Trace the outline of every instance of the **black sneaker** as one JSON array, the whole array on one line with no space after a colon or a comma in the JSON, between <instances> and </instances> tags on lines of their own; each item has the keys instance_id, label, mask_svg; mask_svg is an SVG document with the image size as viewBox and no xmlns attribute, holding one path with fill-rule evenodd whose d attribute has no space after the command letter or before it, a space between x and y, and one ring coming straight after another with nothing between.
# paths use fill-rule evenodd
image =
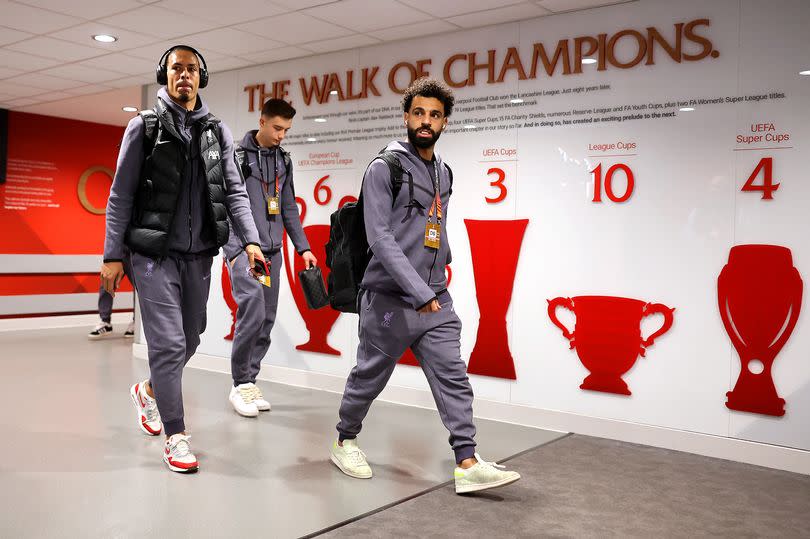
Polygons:
<instances>
[{"instance_id":1,"label":"black sneaker","mask_svg":"<svg viewBox=\"0 0 810 539\"><path fill-rule=\"evenodd\" d=\"M107 338L112 336L113 329L111 324L102 321L98 323L96 327L88 334L88 339L93 340L97 340Z\"/></svg>"}]
</instances>

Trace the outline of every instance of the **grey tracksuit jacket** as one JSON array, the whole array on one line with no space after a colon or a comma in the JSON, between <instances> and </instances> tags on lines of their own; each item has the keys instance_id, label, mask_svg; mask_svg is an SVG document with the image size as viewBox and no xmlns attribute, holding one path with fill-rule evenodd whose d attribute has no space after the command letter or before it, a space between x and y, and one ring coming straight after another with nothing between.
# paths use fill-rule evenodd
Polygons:
<instances>
[{"instance_id":1,"label":"grey tracksuit jacket","mask_svg":"<svg viewBox=\"0 0 810 539\"><path fill-rule=\"evenodd\" d=\"M413 175L415 205L408 207L409 190L406 176L392 208L390 203L392 195L392 184L389 168L382 160L376 160L371 164L364 179L363 189L365 226L370 249L373 254L361 284L362 288L400 297L417 309L433 299L446 288L445 266L452 261L447 231L447 214L451 189L449 173L439 156L435 155L439 173L441 197L444 213L440 247L438 251L424 246L425 227L428 213L434 199L434 185L425 163L409 142L394 141L385 149L396 152L402 166Z\"/></svg>"}]
</instances>

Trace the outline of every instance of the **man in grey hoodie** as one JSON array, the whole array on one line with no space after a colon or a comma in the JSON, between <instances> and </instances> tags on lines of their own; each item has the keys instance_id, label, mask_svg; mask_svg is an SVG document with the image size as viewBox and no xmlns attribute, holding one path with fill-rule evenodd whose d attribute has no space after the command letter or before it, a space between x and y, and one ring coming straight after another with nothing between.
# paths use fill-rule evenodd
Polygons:
<instances>
[{"instance_id":1,"label":"man in grey hoodie","mask_svg":"<svg viewBox=\"0 0 810 539\"><path fill-rule=\"evenodd\" d=\"M263 286L248 274L248 260L243 252L240 238L232 231L228 242L223 249L229 266L229 274L233 296L238 306L231 358L233 385L230 391L229 400L237 413L246 417L256 417L260 411L269 411L271 406L255 383L260 370L262 360L270 347L270 334L274 324L278 305L280 268L282 263L282 237L285 229L307 268L318 263L311 251L302 227L295 198L292 165L287 153L280 146L292 124L296 111L289 103L280 99L271 99L264 103L259 120L259 129L247 132L240 145L244 153L242 166L254 221L258 231L261 248L269 263L270 275L270 286Z\"/></svg>"},{"instance_id":2,"label":"man in grey hoodie","mask_svg":"<svg viewBox=\"0 0 810 539\"><path fill-rule=\"evenodd\" d=\"M452 260L444 222L452 189L452 172L434 152L434 146L447 124L454 102L451 90L441 82L424 78L414 81L404 94L402 102L408 142L391 142L385 150L395 153L401 165L413 182L412 190L403 183L395 198L390 169L382 159L373 160L364 175L362 190L365 231L372 256L362 281L359 304L360 336L356 364L348 378L339 412L338 437L331 447L331 460L343 473L356 478L371 478L372 472L356 440L371 404L385 386L402 354L410 347L419 361L426 376L443 423L450 433L449 441L457 464L454 472L456 493L484 490L509 484L521 478L516 472L506 471L496 464L484 461L475 450L475 430L472 413L473 393L460 352L461 321L454 311L452 298L447 290L445 267Z\"/></svg>"},{"instance_id":3,"label":"man in grey hoodie","mask_svg":"<svg viewBox=\"0 0 810 539\"><path fill-rule=\"evenodd\" d=\"M189 472L198 470L197 459L191 450L185 429L181 382L183 369L197 348L206 325L206 309L213 257L229 238L229 220L251 265L263 259L245 188L233 157L233 139L230 130L210 113L197 92L208 83L207 66L199 53L189 46L175 46L165 52L158 65L157 82L162 84L154 111L143 111L129 122L123 137L116 172L107 205L104 262L101 269L102 285L113 295L124 275L123 260L126 246L131 252L131 276L136 287L148 349L150 378L131 387L130 395L137 412L139 428L148 435L158 436L163 428L167 437L162 458L172 471Z\"/></svg>"}]
</instances>

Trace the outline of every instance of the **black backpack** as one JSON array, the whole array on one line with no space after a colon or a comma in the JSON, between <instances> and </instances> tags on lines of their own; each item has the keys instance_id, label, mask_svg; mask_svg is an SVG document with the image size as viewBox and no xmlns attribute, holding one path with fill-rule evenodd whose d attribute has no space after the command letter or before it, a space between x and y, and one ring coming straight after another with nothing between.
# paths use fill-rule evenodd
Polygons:
<instances>
[{"instance_id":1,"label":"black backpack","mask_svg":"<svg viewBox=\"0 0 810 539\"><path fill-rule=\"evenodd\" d=\"M325 247L326 253L326 264L331 270L327 281L329 301L332 308L342 312L357 313L359 287L371 257L364 224L362 186L358 201L347 203L330 215L330 233L329 240ZM382 150L374 160L381 159L387 164L391 173L393 200L397 198L403 182L403 175L408 175L409 201L413 201L413 179L410 173L403 168L395 152Z\"/></svg>"},{"instance_id":2,"label":"black backpack","mask_svg":"<svg viewBox=\"0 0 810 539\"><path fill-rule=\"evenodd\" d=\"M330 233L329 240L325 247L326 253L326 264L330 269L330 274L327 280L329 301L332 308L341 312L358 313L359 308L358 299L360 285L371 257L364 225L362 187L358 201L348 203L330 215ZM380 158L388 165L391 175L393 204L401 189L404 175L408 176L409 201L407 207L415 205L413 179L412 174L403 168L395 152L383 149L373 161ZM452 194L453 172L446 163L450 181L450 189Z\"/></svg>"}]
</instances>

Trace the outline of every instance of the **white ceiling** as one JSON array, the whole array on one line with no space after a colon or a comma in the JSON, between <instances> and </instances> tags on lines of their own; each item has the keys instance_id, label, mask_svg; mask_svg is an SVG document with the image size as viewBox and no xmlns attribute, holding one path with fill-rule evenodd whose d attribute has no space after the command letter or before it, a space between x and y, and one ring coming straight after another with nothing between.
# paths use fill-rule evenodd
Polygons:
<instances>
[{"instance_id":1,"label":"white ceiling","mask_svg":"<svg viewBox=\"0 0 810 539\"><path fill-rule=\"evenodd\" d=\"M249 66L424 35L502 23L631 1L627 0L73 0L0 0L0 107L124 126L133 114L121 111L122 105L140 105L140 86L154 81L154 68L160 55L173 44L182 43L197 47L209 61L211 73ZM107 45L92 40L92 34L108 33L120 39Z\"/></svg>"}]
</instances>

